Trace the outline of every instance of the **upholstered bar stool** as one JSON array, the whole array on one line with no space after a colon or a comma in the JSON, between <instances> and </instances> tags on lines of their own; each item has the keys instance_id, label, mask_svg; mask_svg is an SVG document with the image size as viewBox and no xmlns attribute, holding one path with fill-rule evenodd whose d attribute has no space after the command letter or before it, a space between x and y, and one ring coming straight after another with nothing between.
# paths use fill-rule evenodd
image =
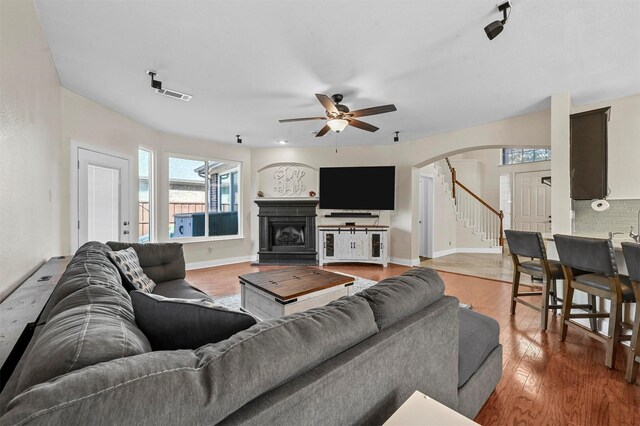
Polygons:
<instances>
[{"instance_id":1,"label":"upholstered bar stool","mask_svg":"<svg viewBox=\"0 0 640 426\"><path fill-rule=\"evenodd\" d=\"M617 346L619 342L631 338L622 334L622 303L635 303L635 297L627 276L619 275L615 259L615 254L611 240L579 237L563 235L554 235L555 243L565 276L563 318L561 341L565 340L567 332L569 326L584 332L591 337L606 344L605 365L609 368L614 368ZM611 300L610 313L601 313L597 312L576 314L571 313L571 301L573 300L574 290L579 290L595 296ZM581 318L609 318L608 334L604 335L597 330L589 329L570 320ZM590 272L582 275L575 275L575 269Z\"/></svg>"},{"instance_id":2,"label":"upholstered bar stool","mask_svg":"<svg viewBox=\"0 0 640 426\"><path fill-rule=\"evenodd\" d=\"M623 252L636 302L629 357L628 356L625 378L629 383L635 383L638 371L638 365L640 361L640 307L637 302L640 301L640 244L623 242L622 245Z\"/></svg>"},{"instance_id":3,"label":"upholstered bar stool","mask_svg":"<svg viewBox=\"0 0 640 426\"><path fill-rule=\"evenodd\" d=\"M514 315L516 310L516 303L520 303L541 312L541 329L547 330L549 308L555 310L562 307L558 302L556 280L563 278L563 272L559 262L547 259L544 243L541 233L525 231L505 230L506 237L513 262L514 270L512 287L511 314ZM519 292L521 272L536 278L542 279L542 291ZM541 296L541 303L539 307L521 298L531 296ZM520 257L532 258L534 260L521 261ZM541 285L533 283L525 286L539 287ZM551 296L553 304L548 303Z\"/></svg>"}]
</instances>

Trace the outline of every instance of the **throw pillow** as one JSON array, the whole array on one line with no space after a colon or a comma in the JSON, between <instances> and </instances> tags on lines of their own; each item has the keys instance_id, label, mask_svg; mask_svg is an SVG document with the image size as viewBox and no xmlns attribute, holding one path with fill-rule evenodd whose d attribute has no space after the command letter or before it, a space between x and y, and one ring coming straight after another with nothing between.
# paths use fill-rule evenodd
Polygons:
<instances>
[{"instance_id":1,"label":"throw pillow","mask_svg":"<svg viewBox=\"0 0 640 426\"><path fill-rule=\"evenodd\" d=\"M252 315L227 308L208 299L182 299L168 298L155 294L133 291L130 295L132 300L136 322L149 341L154 350L195 349L207 344L225 340L233 335L254 325L258 322Z\"/></svg>"},{"instance_id":2,"label":"throw pillow","mask_svg":"<svg viewBox=\"0 0 640 426\"><path fill-rule=\"evenodd\" d=\"M139 259L135 250L131 247L124 250L107 252L109 257L117 267L126 283L138 290L150 293L155 288L156 284L149 278L146 275L140 266Z\"/></svg>"}]
</instances>

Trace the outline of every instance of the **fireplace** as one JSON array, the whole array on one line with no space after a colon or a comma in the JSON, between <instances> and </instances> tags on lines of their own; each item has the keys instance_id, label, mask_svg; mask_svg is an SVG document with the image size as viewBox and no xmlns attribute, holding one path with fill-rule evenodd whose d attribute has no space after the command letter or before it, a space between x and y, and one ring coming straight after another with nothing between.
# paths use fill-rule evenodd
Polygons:
<instances>
[{"instance_id":1,"label":"fireplace","mask_svg":"<svg viewBox=\"0 0 640 426\"><path fill-rule=\"evenodd\" d=\"M317 253L315 243L315 224L317 200L313 199L285 199L281 198L277 199L262 198L255 200L259 207L259 239L258 264L265 265L317 265Z\"/></svg>"}]
</instances>

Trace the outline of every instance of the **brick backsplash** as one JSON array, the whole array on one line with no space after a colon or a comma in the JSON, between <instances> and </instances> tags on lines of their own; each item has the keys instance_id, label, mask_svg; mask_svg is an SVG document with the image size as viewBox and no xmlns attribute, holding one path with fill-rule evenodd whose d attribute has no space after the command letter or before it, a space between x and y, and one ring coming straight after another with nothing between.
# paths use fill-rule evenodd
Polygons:
<instances>
[{"instance_id":1,"label":"brick backsplash","mask_svg":"<svg viewBox=\"0 0 640 426\"><path fill-rule=\"evenodd\" d=\"M575 219L573 223L575 233L625 232L627 235L631 226L634 226L634 232L637 232L638 211L640 208L640 199L630 199L628 200L607 200L610 204L610 208L603 212L596 212L591 207L591 201L587 200L573 201L573 208L575 212Z\"/></svg>"}]
</instances>

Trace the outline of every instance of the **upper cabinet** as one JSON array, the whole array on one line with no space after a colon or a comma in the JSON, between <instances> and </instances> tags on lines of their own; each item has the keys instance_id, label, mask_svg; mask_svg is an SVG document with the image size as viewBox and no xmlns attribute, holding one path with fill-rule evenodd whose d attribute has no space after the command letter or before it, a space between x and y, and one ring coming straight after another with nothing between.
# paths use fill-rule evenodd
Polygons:
<instances>
[{"instance_id":1,"label":"upper cabinet","mask_svg":"<svg viewBox=\"0 0 640 426\"><path fill-rule=\"evenodd\" d=\"M606 198L608 192L607 179L607 124L609 119L610 107L606 107L581 113L570 115L570 124L571 139L570 146L570 168L571 198L575 200L585 200Z\"/></svg>"}]
</instances>

